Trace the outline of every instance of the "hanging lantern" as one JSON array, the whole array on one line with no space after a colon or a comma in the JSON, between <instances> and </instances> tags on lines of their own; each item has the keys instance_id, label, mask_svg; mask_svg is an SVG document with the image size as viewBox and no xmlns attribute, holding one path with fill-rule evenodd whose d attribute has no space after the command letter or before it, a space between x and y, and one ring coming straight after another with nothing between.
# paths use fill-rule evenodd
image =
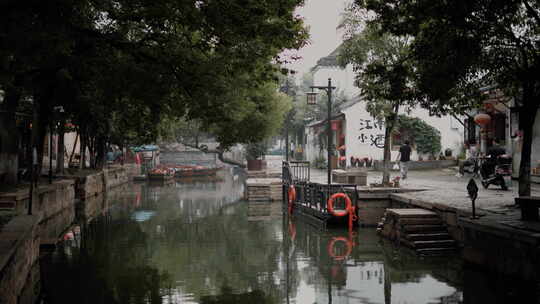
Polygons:
<instances>
[{"instance_id":1,"label":"hanging lantern","mask_svg":"<svg viewBox=\"0 0 540 304\"><path fill-rule=\"evenodd\" d=\"M335 131L336 130L338 130L340 122L341 121L334 120L332 121L331 122L331 129Z\"/></svg>"},{"instance_id":2,"label":"hanging lantern","mask_svg":"<svg viewBox=\"0 0 540 304\"><path fill-rule=\"evenodd\" d=\"M307 99L307 104L309 105L313 105L317 104L317 93L313 92L308 92L306 93Z\"/></svg>"},{"instance_id":3,"label":"hanging lantern","mask_svg":"<svg viewBox=\"0 0 540 304\"><path fill-rule=\"evenodd\" d=\"M490 123L491 119L491 118L488 114L480 113L481 114L477 114L474 118L475 123L482 127L483 127Z\"/></svg>"}]
</instances>

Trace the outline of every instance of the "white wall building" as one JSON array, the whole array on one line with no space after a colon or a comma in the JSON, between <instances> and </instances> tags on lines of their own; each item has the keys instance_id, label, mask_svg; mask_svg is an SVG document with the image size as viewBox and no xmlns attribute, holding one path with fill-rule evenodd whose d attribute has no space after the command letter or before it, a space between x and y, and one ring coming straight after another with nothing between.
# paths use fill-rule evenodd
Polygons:
<instances>
[{"instance_id":1,"label":"white wall building","mask_svg":"<svg viewBox=\"0 0 540 304\"><path fill-rule=\"evenodd\" d=\"M355 76L351 64L344 68L339 67L337 63L337 49L328 56L321 58L312 70L315 86L327 86L328 78L332 78L332 85L352 100L341 109L341 114L332 119L342 120L340 129L333 131L333 139L335 147L341 147L344 143L344 155L346 159L346 165L349 166L351 157L360 158L367 157L374 160L383 160L384 130L383 123L376 121L365 109L366 103L358 98L359 89L354 86ZM441 152L451 148L453 157L459 154L463 146L463 127L459 121L449 116L438 117L430 116L427 110L416 108L408 116L419 118L438 130L441 136ZM318 157L326 158L326 150L321 151L318 145L317 135L325 130L320 126L326 122L322 121L309 124L306 131L306 147L305 156L308 161L313 161ZM393 146L392 153L392 159L396 159L398 146ZM413 151L412 160L418 160L418 154ZM398 114L405 114L403 111Z\"/></svg>"}]
</instances>

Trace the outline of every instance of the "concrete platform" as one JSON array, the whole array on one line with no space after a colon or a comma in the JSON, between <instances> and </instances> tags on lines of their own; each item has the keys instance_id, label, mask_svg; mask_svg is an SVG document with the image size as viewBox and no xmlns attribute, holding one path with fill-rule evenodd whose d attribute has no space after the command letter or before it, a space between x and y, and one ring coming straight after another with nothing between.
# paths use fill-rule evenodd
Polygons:
<instances>
[{"instance_id":1,"label":"concrete platform","mask_svg":"<svg viewBox=\"0 0 540 304\"><path fill-rule=\"evenodd\" d=\"M411 208L409 209L387 209L387 213L391 213L398 216L402 218L411 217L434 217L438 215L434 212L428 210L416 208Z\"/></svg>"}]
</instances>

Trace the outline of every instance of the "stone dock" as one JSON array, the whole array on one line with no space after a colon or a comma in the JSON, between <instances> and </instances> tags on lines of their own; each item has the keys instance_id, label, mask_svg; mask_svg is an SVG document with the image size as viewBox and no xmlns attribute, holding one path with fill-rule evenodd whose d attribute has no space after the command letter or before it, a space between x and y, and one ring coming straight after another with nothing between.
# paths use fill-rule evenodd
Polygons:
<instances>
[{"instance_id":1,"label":"stone dock","mask_svg":"<svg viewBox=\"0 0 540 304\"><path fill-rule=\"evenodd\" d=\"M387 208L419 208L435 212L446 227L448 232L457 243L462 257L465 261L494 272L529 280L540 280L540 222L521 220L521 211L514 201L517 196L517 182L514 181L509 191L504 191L494 185L486 189L480 186L475 210L478 218L472 219L472 205L466 187L471 177L459 177L453 169L436 170L410 171L408 180L402 180L400 189L385 188L359 187L358 193L360 202L359 213L360 224L366 226L375 226L383 216ZM311 170L312 182L326 182L326 171ZM368 176L368 184L381 181L381 173L369 171ZM540 197L540 185L532 184L532 195ZM476 184L480 185L479 179Z\"/></svg>"}]
</instances>

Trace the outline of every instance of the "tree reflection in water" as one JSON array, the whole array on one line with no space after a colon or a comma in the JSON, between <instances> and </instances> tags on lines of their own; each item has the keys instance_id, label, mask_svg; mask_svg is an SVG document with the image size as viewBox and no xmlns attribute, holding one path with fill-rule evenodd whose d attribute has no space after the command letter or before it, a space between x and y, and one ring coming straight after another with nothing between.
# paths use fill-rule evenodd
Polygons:
<instances>
[{"instance_id":1,"label":"tree reflection in water","mask_svg":"<svg viewBox=\"0 0 540 304\"><path fill-rule=\"evenodd\" d=\"M162 297L171 285L169 275L166 271L161 272L156 268L149 264L150 254L147 244L147 236L136 222L125 215L116 220L112 220L111 215L106 215L98 218L91 223L82 227L80 247L73 243L67 242L61 243L55 252L42 256L41 265L44 292L43 297L44 303L162 303Z\"/></svg>"}]
</instances>

